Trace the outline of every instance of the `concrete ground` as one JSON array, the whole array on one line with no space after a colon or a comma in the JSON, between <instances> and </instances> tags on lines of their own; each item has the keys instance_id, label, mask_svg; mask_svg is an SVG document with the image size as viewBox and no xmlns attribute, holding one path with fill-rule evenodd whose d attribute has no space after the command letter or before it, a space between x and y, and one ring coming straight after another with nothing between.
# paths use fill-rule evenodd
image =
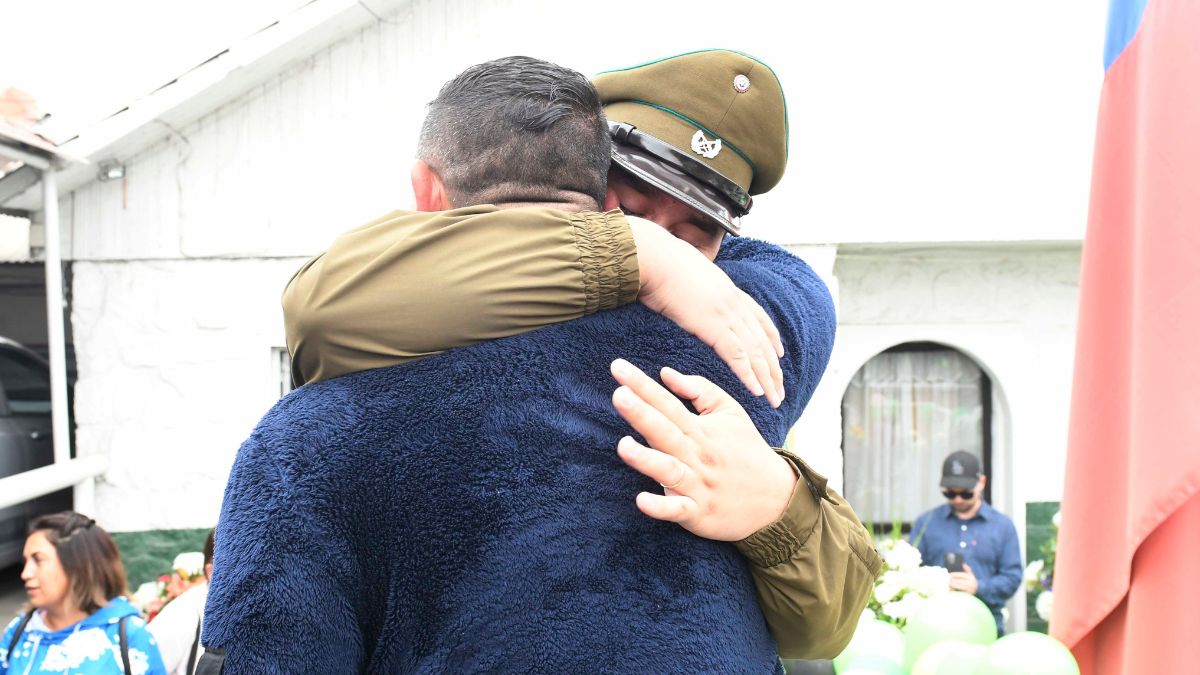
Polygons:
<instances>
[{"instance_id":1,"label":"concrete ground","mask_svg":"<svg viewBox=\"0 0 1200 675\"><path fill-rule=\"evenodd\" d=\"M0 631L7 625L10 619L16 615L27 598L23 585L19 577L20 573L20 564L15 564L8 567L0 568Z\"/></svg>"}]
</instances>

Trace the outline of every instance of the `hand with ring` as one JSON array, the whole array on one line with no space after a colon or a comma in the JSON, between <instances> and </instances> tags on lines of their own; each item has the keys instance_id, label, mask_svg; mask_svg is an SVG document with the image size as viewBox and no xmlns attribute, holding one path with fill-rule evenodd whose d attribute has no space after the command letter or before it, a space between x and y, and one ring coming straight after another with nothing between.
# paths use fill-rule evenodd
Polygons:
<instances>
[{"instance_id":1,"label":"hand with ring","mask_svg":"<svg viewBox=\"0 0 1200 675\"><path fill-rule=\"evenodd\" d=\"M729 541L741 540L775 521L785 510L798 481L791 465L767 444L743 408L727 393L703 377L684 375L670 368L663 368L660 374L669 391L626 360L618 359L611 364L612 375L621 384L612 395L617 412L646 440L646 446L627 436L621 439L616 449L623 462L661 484L665 494L641 493L636 497L637 508L650 517L677 523L697 535L711 539ZM671 392L690 402L696 412L689 411Z\"/></svg>"}]
</instances>

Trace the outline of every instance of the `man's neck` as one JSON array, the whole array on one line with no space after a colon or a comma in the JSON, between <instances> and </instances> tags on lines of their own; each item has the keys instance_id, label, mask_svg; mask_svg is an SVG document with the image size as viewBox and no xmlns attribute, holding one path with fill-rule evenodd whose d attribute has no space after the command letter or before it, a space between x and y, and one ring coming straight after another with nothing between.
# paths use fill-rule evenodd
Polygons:
<instances>
[{"instance_id":1,"label":"man's neck","mask_svg":"<svg viewBox=\"0 0 1200 675\"><path fill-rule=\"evenodd\" d=\"M578 212L592 210L596 210L597 206L593 203L585 204L573 201L529 201L525 202L507 202L494 205L501 209L528 208L549 208L573 213Z\"/></svg>"},{"instance_id":2,"label":"man's neck","mask_svg":"<svg viewBox=\"0 0 1200 675\"><path fill-rule=\"evenodd\" d=\"M542 207L568 212L595 211L601 208L594 198L584 193L569 189L533 188L517 184L497 184L489 190L474 194L472 201L479 203L490 203L501 209L526 208Z\"/></svg>"}]
</instances>

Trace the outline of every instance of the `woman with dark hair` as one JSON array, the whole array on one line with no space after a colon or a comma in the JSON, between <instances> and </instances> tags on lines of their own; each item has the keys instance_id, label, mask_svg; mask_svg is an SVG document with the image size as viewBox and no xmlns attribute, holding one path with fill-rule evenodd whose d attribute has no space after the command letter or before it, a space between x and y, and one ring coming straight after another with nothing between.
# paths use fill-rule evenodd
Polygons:
<instances>
[{"instance_id":1,"label":"woman with dark hair","mask_svg":"<svg viewBox=\"0 0 1200 675\"><path fill-rule=\"evenodd\" d=\"M123 673L130 675L166 675L157 646L136 609L123 596L127 595L126 577L117 547L107 532L86 516L70 511L40 517L32 523L24 548L25 565L21 573L32 609L11 621L0 638L0 674L56 672L104 675Z\"/></svg>"}]
</instances>

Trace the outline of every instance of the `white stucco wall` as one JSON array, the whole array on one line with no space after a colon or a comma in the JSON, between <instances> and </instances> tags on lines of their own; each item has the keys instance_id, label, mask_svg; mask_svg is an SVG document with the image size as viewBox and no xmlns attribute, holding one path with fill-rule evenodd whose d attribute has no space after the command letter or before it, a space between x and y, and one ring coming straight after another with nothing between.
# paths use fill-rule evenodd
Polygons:
<instances>
[{"instance_id":1,"label":"white stucco wall","mask_svg":"<svg viewBox=\"0 0 1200 675\"><path fill-rule=\"evenodd\" d=\"M1072 244L997 244L970 246L841 247L835 265L839 327L830 366L792 437L797 448L840 489L842 483L841 402L851 378L870 358L890 347L907 342L930 341L948 344L971 357L991 376L995 405L993 413L993 500L1024 529L1024 503L1062 498L1078 293L1080 246Z\"/></svg>"},{"instance_id":2,"label":"white stucco wall","mask_svg":"<svg viewBox=\"0 0 1200 675\"><path fill-rule=\"evenodd\" d=\"M424 105L447 78L472 63L517 52L546 58L589 73L712 45L743 49L770 62L787 88L791 135L789 173L747 222L750 233L800 246L833 284L843 321L834 360L797 433L823 471L840 478L840 400L845 384L865 359L894 343L933 339L957 346L982 361L1011 406L1012 500L1057 498L1061 475L1042 466L1060 463L1066 424L1077 248L941 249L933 242L1076 241L1082 235L1105 9L1090 2L930 3L795 3L784 16L779 3L748 0L731 13L727 3L611 2L603 8L568 9L560 3L415 0L397 15L306 56L232 102L181 128L136 157L124 157L127 181L88 184L63 199L64 242L75 267L73 322L80 369L75 399L79 453L112 455L112 468L96 493L102 522L116 530L209 526L215 519L226 472L238 444L275 398L270 348L284 344L277 297L301 259L322 249L338 232L410 202L407 174ZM845 242L931 242L927 247L880 253Z\"/></svg>"},{"instance_id":3,"label":"white stucco wall","mask_svg":"<svg viewBox=\"0 0 1200 675\"><path fill-rule=\"evenodd\" d=\"M110 468L96 486L96 518L115 531L212 526L216 521L224 486L237 449L260 418L280 396L270 349L284 346L279 294L301 259L189 260L75 263L75 296L72 310L79 375L75 390L78 451L82 454L105 454L111 457Z\"/></svg>"}]
</instances>

